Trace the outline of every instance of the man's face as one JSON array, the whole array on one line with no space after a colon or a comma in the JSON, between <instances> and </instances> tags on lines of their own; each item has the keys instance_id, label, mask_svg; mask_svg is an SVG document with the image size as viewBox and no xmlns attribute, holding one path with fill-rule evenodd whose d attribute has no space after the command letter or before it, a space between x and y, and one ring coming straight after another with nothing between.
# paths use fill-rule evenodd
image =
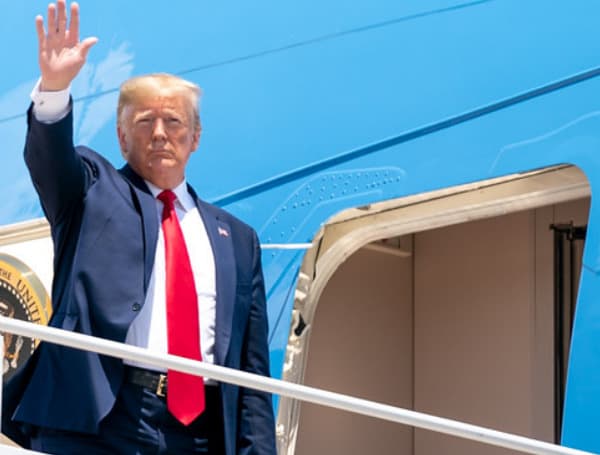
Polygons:
<instances>
[{"instance_id":1,"label":"man's face","mask_svg":"<svg viewBox=\"0 0 600 455\"><path fill-rule=\"evenodd\" d=\"M196 127L191 104L183 92L167 88L157 88L124 108L118 128L119 141L124 158L138 175L162 189L172 189L183 181L187 162L191 153L198 147L200 128Z\"/></svg>"}]
</instances>

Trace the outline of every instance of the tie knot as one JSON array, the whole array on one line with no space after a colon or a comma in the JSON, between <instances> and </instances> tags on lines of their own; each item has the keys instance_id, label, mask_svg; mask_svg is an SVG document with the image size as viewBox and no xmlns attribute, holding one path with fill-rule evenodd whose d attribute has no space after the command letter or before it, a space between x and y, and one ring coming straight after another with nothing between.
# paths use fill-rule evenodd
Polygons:
<instances>
[{"instance_id":1,"label":"tie knot","mask_svg":"<svg viewBox=\"0 0 600 455\"><path fill-rule=\"evenodd\" d=\"M173 202L177 199L176 195L170 190L164 190L156 197L164 204L169 207L173 206Z\"/></svg>"}]
</instances>

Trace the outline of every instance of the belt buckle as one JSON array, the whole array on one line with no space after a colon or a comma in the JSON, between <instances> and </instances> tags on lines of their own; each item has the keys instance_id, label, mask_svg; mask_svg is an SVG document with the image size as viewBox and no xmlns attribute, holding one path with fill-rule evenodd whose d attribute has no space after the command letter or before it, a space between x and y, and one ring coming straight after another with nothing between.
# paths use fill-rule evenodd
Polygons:
<instances>
[{"instance_id":1,"label":"belt buckle","mask_svg":"<svg viewBox=\"0 0 600 455\"><path fill-rule=\"evenodd\" d=\"M160 374L159 377L158 383L155 392L157 396L162 397L166 397L166 393L167 375L163 374Z\"/></svg>"}]
</instances>

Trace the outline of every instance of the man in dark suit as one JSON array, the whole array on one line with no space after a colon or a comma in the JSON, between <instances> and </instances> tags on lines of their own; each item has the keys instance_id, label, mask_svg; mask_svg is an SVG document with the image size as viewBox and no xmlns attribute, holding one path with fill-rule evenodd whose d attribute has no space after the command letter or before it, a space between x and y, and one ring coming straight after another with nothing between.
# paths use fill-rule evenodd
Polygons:
<instances>
[{"instance_id":1,"label":"man in dark suit","mask_svg":"<svg viewBox=\"0 0 600 455\"><path fill-rule=\"evenodd\" d=\"M195 85L172 75L158 74L131 79L122 85L117 115L119 144L127 164L120 171L88 147L73 147L71 103L68 90L96 39L78 40L79 9L72 3L69 24L64 0L48 6L47 32L42 17L36 17L41 78L32 95L33 103L29 111L25 159L51 228L54 245L53 317L49 325L260 374L269 375L266 306L258 240L255 231L231 215L200 200L185 180L185 168L191 153L197 148L201 130L197 107L199 90ZM270 394L182 374L42 342L24 369L4 388L3 431L20 442L47 453L160 453L275 454L273 413Z\"/></svg>"}]
</instances>

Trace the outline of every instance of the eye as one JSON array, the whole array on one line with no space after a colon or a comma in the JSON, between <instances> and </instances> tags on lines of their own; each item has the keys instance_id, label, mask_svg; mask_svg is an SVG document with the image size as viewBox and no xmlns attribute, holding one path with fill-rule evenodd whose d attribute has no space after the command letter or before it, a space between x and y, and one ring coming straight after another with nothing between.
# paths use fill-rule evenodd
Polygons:
<instances>
[{"instance_id":1,"label":"eye","mask_svg":"<svg viewBox=\"0 0 600 455\"><path fill-rule=\"evenodd\" d=\"M147 117L144 117L136 119L135 124L141 126L145 126L151 124L152 120L152 119Z\"/></svg>"}]
</instances>

